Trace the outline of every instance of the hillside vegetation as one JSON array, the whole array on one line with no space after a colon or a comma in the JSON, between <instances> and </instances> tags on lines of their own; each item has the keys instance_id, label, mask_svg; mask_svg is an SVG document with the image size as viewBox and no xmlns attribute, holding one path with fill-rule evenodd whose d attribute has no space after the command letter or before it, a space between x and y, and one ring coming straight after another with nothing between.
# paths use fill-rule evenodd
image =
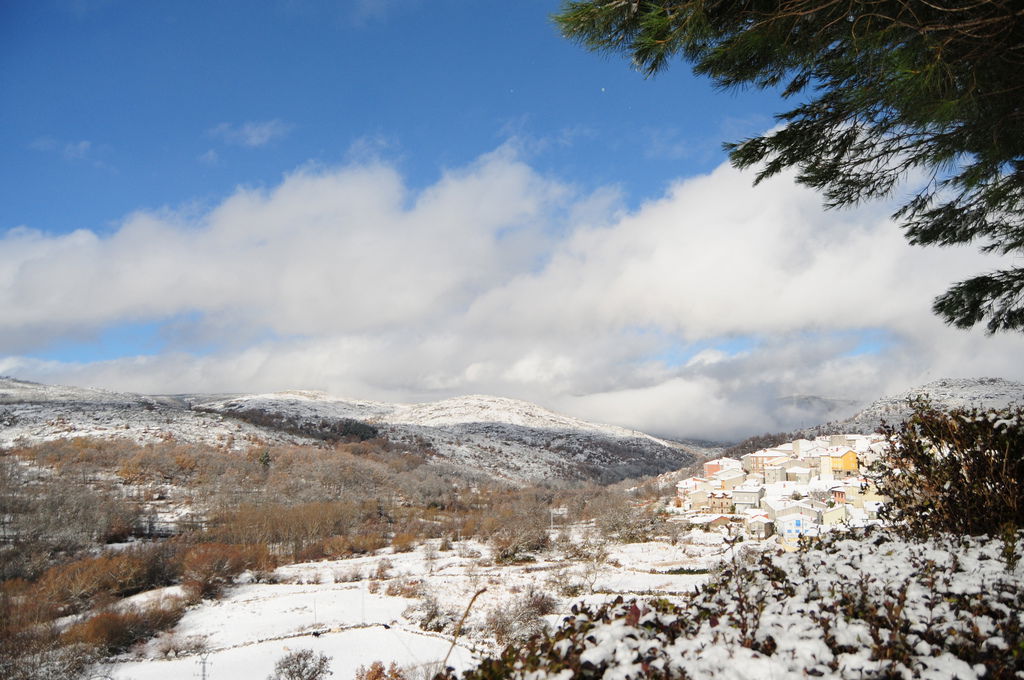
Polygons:
<instances>
[{"instance_id":1,"label":"hillside vegetation","mask_svg":"<svg viewBox=\"0 0 1024 680\"><path fill-rule=\"evenodd\" d=\"M591 520L611 538L656 527L661 520L620 487L568 486L512 486L475 473L429 462L429 451L353 433L331 445L258 447L241 452L171 440L143 446L128 440L81 438L43 442L11 449L0 456L0 502L4 539L0 549L0 678L74 678L100 656L119 653L175 625L188 606L216 596L242 572L257 580L268 579L276 566L289 563L408 551L430 539L435 545L473 538L486 544L497 562L515 562L549 546L550 507L562 507L572 521ZM167 586L179 587L183 597L126 609L119 604L124 598Z\"/></svg>"}]
</instances>

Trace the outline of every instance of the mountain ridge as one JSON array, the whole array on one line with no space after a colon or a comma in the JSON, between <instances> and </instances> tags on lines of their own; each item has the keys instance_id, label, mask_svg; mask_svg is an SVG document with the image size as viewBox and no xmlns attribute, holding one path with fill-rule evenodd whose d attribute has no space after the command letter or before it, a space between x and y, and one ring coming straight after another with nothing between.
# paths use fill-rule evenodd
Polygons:
<instances>
[{"instance_id":1,"label":"mountain ridge","mask_svg":"<svg viewBox=\"0 0 1024 680\"><path fill-rule=\"evenodd\" d=\"M803 433L823 434L827 431L857 434L869 434L877 430L883 421L890 423L899 423L911 414L910 401L918 397L924 397L941 410L976 407L981 408L1002 408L1014 404L1024 405L1024 383L1012 381L1001 378L983 377L979 378L939 378L923 385L894 394L878 398L848 418L823 424L802 430Z\"/></svg>"},{"instance_id":2,"label":"mountain ridge","mask_svg":"<svg viewBox=\"0 0 1024 680\"><path fill-rule=\"evenodd\" d=\"M589 479L604 482L651 474L692 465L709 451L633 430L580 420L525 401L485 395L470 395L417 404L400 404L339 398L323 392L295 390L266 394L203 395L199 394L147 395L35 383L0 377L0 447L58 438L85 437L118 437L146 443L171 437L236 450L261 445L324 445L319 433L336 433L340 422L350 420L373 425L386 439L427 448L437 463L456 465L514 483Z\"/></svg>"}]
</instances>

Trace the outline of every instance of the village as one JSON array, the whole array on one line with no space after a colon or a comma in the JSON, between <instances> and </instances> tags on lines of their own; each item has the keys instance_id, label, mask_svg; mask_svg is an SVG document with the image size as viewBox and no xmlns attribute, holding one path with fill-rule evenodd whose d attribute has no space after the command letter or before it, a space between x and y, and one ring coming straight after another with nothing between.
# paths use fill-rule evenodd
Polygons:
<instances>
[{"instance_id":1,"label":"village","mask_svg":"<svg viewBox=\"0 0 1024 680\"><path fill-rule=\"evenodd\" d=\"M862 473L876 459L885 445L883 435L840 434L794 441L747 454L738 459L720 458L703 463L703 475L678 481L672 511L678 521L692 528L723 532L731 536L762 540L775 537L783 546L794 546L802 536L813 536L836 527L861 526L877 520L879 507L886 500Z\"/></svg>"}]
</instances>

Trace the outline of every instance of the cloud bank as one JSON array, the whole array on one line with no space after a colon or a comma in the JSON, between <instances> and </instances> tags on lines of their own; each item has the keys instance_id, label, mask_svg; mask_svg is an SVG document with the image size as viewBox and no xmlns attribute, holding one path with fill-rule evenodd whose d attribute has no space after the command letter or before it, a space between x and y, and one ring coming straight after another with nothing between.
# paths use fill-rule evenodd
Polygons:
<instances>
[{"instance_id":1,"label":"cloud bank","mask_svg":"<svg viewBox=\"0 0 1024 680\"><path fill-rule=\"evenodd\" d=\"M943 376L993 375L1022 380L1022 338L949 330L930 314L930 301L952 281L998 265L998 260L967 249L912 249L879 205L843 212L824 212L815 194L782 177L752 188L750 175L724 165L707 175L678 181L659 199L626 211L613 187L589 193L539 172L507 145L443 176L432 186L413 193L395 168L383 161L298 169L272 188L241 188L206 212L163 210L130 214L109 236L83 230L56 236L19 226L0 238L0 372L32 379L148 392L319 389L357 398L420 400L467 393L488 393L529 399L580 416L671 435L722 438L813 423L819 414L794 411L783 398L798 394L867 399ZM126 324L159 324L166 348L155 354L81 363L31 358L42 346L102 332Z\"/></svg>"}]
</instances>

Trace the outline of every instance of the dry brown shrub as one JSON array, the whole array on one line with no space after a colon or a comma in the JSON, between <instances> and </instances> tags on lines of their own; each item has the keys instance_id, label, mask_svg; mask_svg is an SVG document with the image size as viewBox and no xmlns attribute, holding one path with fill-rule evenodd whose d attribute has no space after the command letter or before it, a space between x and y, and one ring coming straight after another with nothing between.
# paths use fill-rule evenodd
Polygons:
<instances>
[{"instance_id":1,"label":"dry brown shrub","mask_svg":"<svg viewBox=\"0 0 1024 680\"><path fill-rule=\"evenodd\" d=\"M66 644L82 644L100 649L108 653L124 651L137 642L169 628L179 621L184 611L184 606L178 599L166 601L159 601L148 607L131 608L120 611L107 610L99 613L70 627L62 636L62 641Z\"/></svg>"},{"instance_id":2,"label":"dry brown shrub","mask_svg":"<svg viewBox=\"0 0 1024 680\"><path fill-rule=\"evenodd\" d=\"M126 484L137 484L145 480L146 476L141 453L121 463L116 472L117 476Z\"/></svg>"},{"instance_id":3,"label":"dry brown shrub","mask_svg":"<svg viewBox=\"0 0 1024 680\"><path fill-rule=\"evenodd\" d=\"M411 532L401 532L395 534L391 541L392 550L396 553L400 553L409 552L413 550L416 544L418 538L416 534Z\"/></svg>"},{"instance_id":4,"label":"dry brown shrub","mask_svg":"<svg viewBox=\"0 0 1024 680\"><path fill-rule=\"evenodd\" d=\"M373 661L369 668L362 666L358 668L355 676L355 680L408 680L402 670L398 668L396 664L392 662L386 671L382 661Z\"/></svg>"},{"instance_id":5,"label":"dry brown shrub","mask_svg":"<svg viewBox=\"0 0 1024 680\"><path fill-rule=\"evenodd\" d=\"M420 597L422 584L418 579L396 579L388 582L385 590L385 594L392 597L415 598Z\"/></svg>"},{"instance_id":6,"label":"dry brown shrub","mask_svg":"<svg viewBox=\"0 0 1024 680\"><path fill-rule=\"evenodd\" d=\"M350 538L346 536L336 535L326 539L321 543L324 554L328 557L333 558L343 557L353 554Z\"/></svg>"},{"instance_id":7,"label":"dry brown shrub","mask_svg":"<svg viewBox=\"0 0 1024 680\"><path fill-rule=\"evenodd\" d=\"M324 546L324 542L320 541L303 547L296 551L293 551L293 557L296 562L309 562L323 560L329 556Z\"/></svg>"},{"instance_id":8,"label":"dry brown shrub","mask_svg":"<svg viewBox=\"0 0 1024 680\"><path fill-rule=\"evenodd\" d=\"M38 624L55 618L59 613L55 604L37 594L35 585L21 579L10 579L0 584L0 640L6 641Z\"/></svg>"},{"instance_id":9,"label":"dry brown shrub","mask_svg":"<svg viewBox=\"0 0 1024 680\"><path fill-rule=\"evenodd\" d=\"M174 456L174 463L180 472L187 475L194 473L198 468L199 464L195 456L185 452L180 452Z\"/></svg>"},{"instance_id":10,"label":"dry brown shrub","mask_svg":"<svg viewBox=\"0 0 1024 680\"><path fill-rule=\"evenodd\" d=\"M359 533L348 537L350 547L353 554L365 554L374 552L387 546L387 539L378 533Z\"/></svg>"},{"instance_id":11,"label":"dry brown shrub","mask_svg":"<svg viewBox=\"0 0 1024 680\"><path fill-rule=\"evenodd\" d=\"M208 543L194 546L186 552L182 561L182 580L185 585L197 590L204 597L216 595L221 586L243 571L250 569L264 570L274 567L274 562L265 545L247 545Z\"/></svg>"},{"instance_id":12,"label":"dry brown shrub","mask_svg":"<svg viewBox=\"0 0 1024 680\"><path fill-rule=\"evenodd\" d=\"M87 604L99 594L118 596L139 591L146 585L147 565L144 558L137 553L128 552L83 559L48 569L35 585L36 595L56 606L74 611Z\"/></svg>"}]
</instances>

